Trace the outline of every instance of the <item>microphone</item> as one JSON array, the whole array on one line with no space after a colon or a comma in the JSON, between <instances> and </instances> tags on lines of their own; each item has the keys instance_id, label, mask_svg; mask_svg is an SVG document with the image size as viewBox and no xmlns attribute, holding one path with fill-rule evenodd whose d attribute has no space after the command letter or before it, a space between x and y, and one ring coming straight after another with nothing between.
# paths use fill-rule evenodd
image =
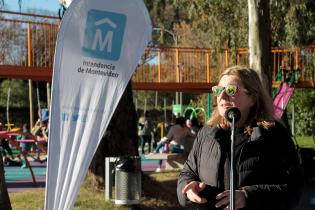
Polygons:
<instances>
[{"instance_id":1,"label":"microphone","mask_svg":"<svg viewBox=\"0 0 315 210\"><path fill-rule=\"evenodd\" d=\"M235 107L231 107L233 108L229 108L225 113L225 118L230 122L232 122L233 121L233 117L234 118L234 122L236 122L240 119L241 115L241 113L239 109Z\"/></svg>"}]
</instances>

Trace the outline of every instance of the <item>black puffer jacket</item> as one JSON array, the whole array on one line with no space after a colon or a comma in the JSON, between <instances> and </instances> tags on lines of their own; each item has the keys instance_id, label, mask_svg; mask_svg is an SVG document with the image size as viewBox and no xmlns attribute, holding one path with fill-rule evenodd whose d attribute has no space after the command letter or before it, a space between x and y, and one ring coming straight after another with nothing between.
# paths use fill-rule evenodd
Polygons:
<instances>
[{"instance_id":1,"label":"black puffer jacket","mask_svg":"<svg viewBox=\"0 0 315 210\"><path fill-rule=\"evenodd\" d=\"M255 127L252 134L243 145L240 151L236 166L236 189L244 188L248 196L245 210L289 210L296 206L299 200L303 186L303 175L296 150L291 138L286 129L277 122L275 126L267 130L259 127ZM208 201L207 205L197 205L195 209L214 209L215 199L215 195L221 190L218 190L219 184L219 178L222 179L219 174L219 170L221 157L221 150L220 141L229 141L228 135L222 135L225 131L216 127L211 128L206 125L199 133L194 143L193 149L191 151L178 180L177 192L179 201L181 205L185 206L191 204L181 192L184 186L191 181L198 181L205 182L207 186L205 195Z\"/></svg>"}]
</instances>

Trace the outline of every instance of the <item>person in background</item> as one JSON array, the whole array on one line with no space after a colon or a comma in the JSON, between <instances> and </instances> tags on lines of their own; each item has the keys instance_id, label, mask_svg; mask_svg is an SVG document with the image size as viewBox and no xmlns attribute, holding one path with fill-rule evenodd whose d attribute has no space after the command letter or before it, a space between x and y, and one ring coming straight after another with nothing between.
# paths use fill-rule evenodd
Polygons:
<instances>
[{"instance_id":1,"label":"person in background","mask_svg":"<svg viewBox=\"0 0 315 210\"><path fill-rule=\"evenodd\" d=\"M140 138L141 150L142 154L146 153L145 152L144 147L145 149L145 144L148 143L148 151L150 154L151 150L151 144L154 133L154 125L152 120L149 115L149 111L145 111L144 116L143 116L139 118L138 127L138 134Z\"/></svg>"},{"instance_id":2,"label":"person in background","mask_svg":"<svg viewBox=\"0 0 315 210\"><path fill-rule=\"evenodd\" d=\"M20 142L20 147L21 149L24 154L23 156L22 154L21 157L21 164L22 164L21 168L27 168L26 161L24 157L25 154L25 156L27 156L33 144L33 142ZM31 134L30 133L30 129L28 124L24 124L22 128L22 131L23 135L17 136L16 139L19 140L23 140L27 139L27 135Z\"/></svg>"},{"instance_id":3,"label":"person in background","mask_svg":"<svg viewBox=\"0 0 315 210\"><path fill-rule=\"evenodd\" d=\"M195 209L203 210L222 209L230 209L230 176L230 160L231 134L230 130L231 124L224 116L228 109L234 107L240 110L241 116L236 124L234 149L236 162L235 169L235 210L291 210L297 205L303 188L303 174L295 146L287 129L285 128L273 118L272 100L264 88L256 72L249 68L241 66L233 66L225 70L219 77L219 84L211 89L217 98L217 106L210 119L208 124L200 130L190 153L178 178L177 195L181 206L193 205Z\"/></svg>"},{"instance_id":4,"label":"person in background","mask_svg":"<svg viewBox=\"0 0 315 210\"><path fill-rule=\"evenodd\" d=\"M173 153L183 153L185 149L185 143L186 145L188 140L189 141L195 137L195 136L186 125L186 119L182 117L179 117L175 119L175 124L171 127L166 136L162 138L158 144L156 149L155 152L157 153L161 152L161 148L163 148L165 144L170 144L170 152Z\"/></svg>"},{"instance_id":5,"label":"person in background","mask_svg":"<svg viewBox=\"0 0 315 210\"><path fill-rule=\"evenodd\" d=\"M165 123L161 122L159 123L155 126L154 127L154 136L153 140L154 140L152 144L152 148L150 149L155 150L157 146L157 142L161 139L162 136L161 136L164 131L164 124Z\"/></svg>"},{"instance_id":6,"label":"person in background","mask_svg":"<svg viewBox=\"0 0 315 210\"><path fill-rule=\"evenodd\" d=\"M44 138L47 143L48 139L48 128L49 114L47 109L42 109L38 111L38 119L33 127L30 133L36 137Z\"/></svg>"},{"instance_id":7,"label":"person in background","mask_svg":"<svg viewBox=\"0 0 315 210\"><path fill-rule=\"evenodd\" d=\"M7 162L14 159L13 153L11 148L9 144L9 140L5 138L0 138L0 146L3 157L3 163L6 164L7 164ZM4 130L3 125L0 121L0 131L4 131L5 129Z\"/></svg>"},{"instance_id":8,"label":"person in background","mask_svg":"<svg viewBox=\"0 0 315 210\"><path fill-rule=\"evenodd\" d=\"M48 125L49 121L49 114L48 109L42 109L38 111L38 119L35 124L31 130L31 134L37 138L37 144L34 144L34 148L32 149L36 150L37 155L36 159L42 161L40 157L40 153L41 149L46 148L47 148L48 142L48 135L49 129ZM45 158L44 162L46 160Z\"/></svg>"},{"instance_id":9,"label":"person in background","mask_svg":"<svg viewBox=\"0 0 315 210\"><path fill-rule=\"evenodd\" d=\"M186 126L191 130L192 134L196 135L201 127L199 123L197 118L195 117L191 118L193 119L187 119L186 122Z\"/></svg>"}]
</instances>

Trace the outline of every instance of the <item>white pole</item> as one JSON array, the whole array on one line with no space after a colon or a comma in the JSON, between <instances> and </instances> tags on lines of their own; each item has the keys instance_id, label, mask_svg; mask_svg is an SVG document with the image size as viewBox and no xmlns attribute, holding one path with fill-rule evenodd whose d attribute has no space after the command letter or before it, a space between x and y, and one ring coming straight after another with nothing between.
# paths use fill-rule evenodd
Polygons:
<instances>
[{"instance_id":1,"label":"white pole","mask_svg":"<svg viewBox=\"0 0 315 210\"><path fill-rule=\"evenodd\" d=\"M138 99L136 99L135 104L136 111L138 111Z\"/></svg>"},{"instance_id":2,"label":"white pole","mask_svg":"<svg viewBox=\"0 0 315 210\"><path fill-rule=\"evenodd\" d=\"M147 108L147 98L145 98L144 110L144 114L146 112Z\"/></svg>"},{"instance_id":3,"label":"white pole","mask_svg":"<svg viewBox=\"0 0 315 210\"><path fill-rule=\"evenodd\" d=\"M155 91L155 109L157 109L158 103L158 91Z\"/></svg>"},{"instance_id":4,"label":"white pole","mask_svg":"<svg viewBox=\"0 0 315 210\"><path fill-rule=\"evenodd\" d=\"M294 102L292 105L292 111L291 115L292 113L291 127L292 136L295 136L295 111Z\"/></svg>"},{"instance_id":5,"label":"white pole","mask_svg":"<svg viewBox=\"0 0 315 210\"><path fill-rule=\"evenodd\" d=\"M166 99L164 96L164 122L167 122L167 118L166 105Z\"/></svg>"},{"instance_id":6,"label":"white pole","mask_svg":"<svg viewBox=\"0 0 315 210\"><path fill-rule=\"evenodd\" d=\"M9 109L10 99L11 89L9 86L7 93L7 104L6 108L7 122L8 130L11 130L11 127L9 113Z\"/></svg>"}]
</instances>

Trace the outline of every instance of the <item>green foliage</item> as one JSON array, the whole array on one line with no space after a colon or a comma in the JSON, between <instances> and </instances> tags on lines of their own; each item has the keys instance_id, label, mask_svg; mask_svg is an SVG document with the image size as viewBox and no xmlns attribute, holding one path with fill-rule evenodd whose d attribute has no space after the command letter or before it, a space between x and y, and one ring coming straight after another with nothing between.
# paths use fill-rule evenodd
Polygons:
<instances>
[{"instance_id":1,"label":"green foliage","mask_svg":"<svg viewBox=\"0 0 315 210\"><path fill-rule=\"evenodd\" d=\"M13 79L11 80L7 79L9 80L3 80L0 85L0 106L2 107L6 107L7 105L8 91L10 87L10 100L9 107L11 108L15 108L28 107L29 102L28 97L28 87L27 83L21 80L17 80Z\"/></svg>"},{"instance_id":2,"label":"green foliage","mask_svg":"<svg viewBox=\"0 0 315 210\"><path fill-rule=\"evenodd\" d=\"M314 44L315 36L315 24L314 20L315 16L315 1L301 0L299 1L292 1L286 17L286 23L285 27L286 31L286 42L288 46L294 46Z\"/></svg>"},{"instance_id":3,"label":"green foliage","mask_svg":"<svg viewBox=\"0 0 315 210\"><path fill-rule=\"evenodd\" d=\"M235 48L247 46L247 27L248 23L246 1L238 1L237 7L233 1L212 0L214 1L196 0L191 1L183 0L179 6L181 9L187 11L182 13L187 15L187 17L182 19L183 21L176 25L174 29L181 37L180 42L182 46L196 47L221 48ZM187 29L191 31L191 33L187 33Z\"/></svg>"},{"instance_id":4,"label":"green foliage","mask_svg":"<svg viewBox=\"0 0 315 210\"><path fill-rule=\"evenodd\" d=\"M248 33L248 12L247 1L243 0L236 1L222 0L183 0L179 1L173 0L145 0L151 16L154 27L164 28L175 32L179 38L179 42L180 46L187 47L230 48L247 47ZM297 46L313 44L315 40L315 1L311 0L290 1L284 0L270 0L270 14L272 45L273 47L282 46ZM170 37L162 42L165 43L172 43Z\"/></svg>"},{"instance_id":5,"label":"green foliage","mask_svg":"<svg viewBox=\"0 0 315 210\"><path fill-rule=\"evenodd\" d=\"M272 39L272 46L276 46L295 47L297 46L314 44L315 38L315 24L314 20L315 16L315 2L311 0L290 1L284 0L277 0L275 1L270 1L271 25Z\"/></svg>"},{"instance_id":6,"label":"green foliage","mask_svg":"<svg viewBox=\"0 0 315 210\"><path fill-rule=\"evenodd\" d=\"M288 115L289 119L291 119L292 113L292 106L294 103L295 121L295 135L298 136L314 136L315 134L315 120L314 122L315 116L315 110L314 106L315 98L315 90L311 89L296 89L287 107Z\"/></svg>"}]
</instances>

